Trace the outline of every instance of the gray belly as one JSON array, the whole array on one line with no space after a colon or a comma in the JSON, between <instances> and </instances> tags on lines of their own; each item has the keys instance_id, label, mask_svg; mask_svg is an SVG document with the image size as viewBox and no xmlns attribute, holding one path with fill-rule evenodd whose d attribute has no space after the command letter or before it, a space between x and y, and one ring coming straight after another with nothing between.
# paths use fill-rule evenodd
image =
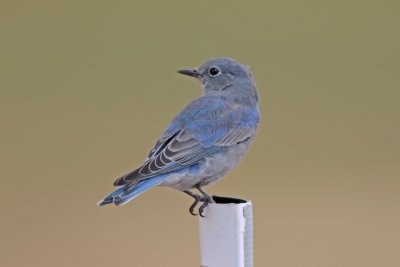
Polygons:
<instances>
[{"instance_id":1,"label":"gray belly","mask_svg":"<svg viewBox=\"0 0 400 267\"><path fill-rule=\"evenodd\" d=\"M205 158L199 162L198 168L186 168L178 172L172 173L159 185L164 186L179 190L188 190L199 184L203 186L213 183L225 176L241 161L248 151L253 140L253 137L251 139L243 143L228 147L227 147L225 151L215 154Z\"/></svg>"}]
</instances>

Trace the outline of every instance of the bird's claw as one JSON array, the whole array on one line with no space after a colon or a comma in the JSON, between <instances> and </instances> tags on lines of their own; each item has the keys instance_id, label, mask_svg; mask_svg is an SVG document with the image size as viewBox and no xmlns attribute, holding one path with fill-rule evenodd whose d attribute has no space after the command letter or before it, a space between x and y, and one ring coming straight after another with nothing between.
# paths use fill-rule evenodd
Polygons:
<instances>
[{"instance_id":1,"label":"bird's claw","mask_svg":"<svg viewBox=\"0 0 400 267\"><path fill-rule=\"evenodd\" d=\"M198 214L194 212L194 209L197 205L199 201L198 197L197 199L196 197L194 203L190 206L189 211L193 216L199 215Z\"/></svg>"},{"instance_id":2,"label":"bird's claw","mask_svg":"<svg viewBox=\"0 0 400 267\"><path fill-rule=\"evenodd\" d=\"M199 214L201 217L205 217L203 214L204 208L208 206L209 202L207 201L203 202L203 203L199 208Z\"/></svg>"},{"instance_id":3,"label":"bird's claw","mask_svg":"<svg viewBox=\"0 0 400 267\"><path fill-rule=\"evenodd\" d=\"M189 211L193 216L200 215L201 217L205 217L203 214L204 210L208 205L210 203L215 203L213 199L208 194L204 192L200 186L196 186L196 187L203 195L203 196L196 194L188 190L182 191L184 192L191 196L195 199L194 203L189 207ZM199 208L199 214L195 213L194 210L195 208L199 202L202 202L201 206Z\"/></svg>"},{"instance_id":4,"label":"bird's claw","mask_svg":"<svg viewBox=\"0 0 400 267\"><path fill-rule=\"evenodd\" d=\"M200 215L201 217L205 217L203 216L203 212L204 208L208 205L208 200L205 200L207 199L201 196L197 196L199 197L195 197L195 199L194 203L190 206L189 211L193 216ZM204 203L199 207L199 214L195 213L194 210L197 205L200 202Z\"/></svg>"}]
</instances>

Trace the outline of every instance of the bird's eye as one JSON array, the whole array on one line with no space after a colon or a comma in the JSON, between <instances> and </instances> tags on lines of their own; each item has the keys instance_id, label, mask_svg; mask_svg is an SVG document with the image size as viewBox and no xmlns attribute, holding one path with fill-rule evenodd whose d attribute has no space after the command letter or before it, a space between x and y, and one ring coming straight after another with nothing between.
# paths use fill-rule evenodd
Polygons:
<instances>
[{"instance_id":1,"label":"bird's eye","mask_svg":"<svg viewBox=\"0 0 400 267\"><path fill-rule=\"evenodd\" d=\"M220 70L216 67L211 67L209 70L209 74L214 77L218 75L220 72Z\"/></svg>"}]
</instances>

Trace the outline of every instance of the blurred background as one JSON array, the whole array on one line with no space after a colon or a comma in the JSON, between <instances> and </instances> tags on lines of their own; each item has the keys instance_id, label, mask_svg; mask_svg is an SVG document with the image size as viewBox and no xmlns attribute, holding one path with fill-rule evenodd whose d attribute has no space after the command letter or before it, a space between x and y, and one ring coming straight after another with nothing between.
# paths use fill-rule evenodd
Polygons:
<instances>
[{"instance_id":1,"label":"blurred background","mask_svg":"<svg viewBox=\"0 0 400 267\"><path fill-rule=\"evenodd\" d=\"M0 163L0 209L0 266L200 266L198 218L189 215L188 208L192 201L186 194L164 188L154 188L123 207L97 207L97 202L113 190L114 179L140 165L159 136L177 113L202 92L199 82L176 73L178 69L195 67L214 57L231 57L252 68L260 93L262 118L257 138L246 159L227 177L206 189L211 194L239 197L253 200L255 235L255 266L400 266L400 140L400 74L399 1L393 1L164 1L2 1L0 5Z\"/></svg>"}]
</instances>

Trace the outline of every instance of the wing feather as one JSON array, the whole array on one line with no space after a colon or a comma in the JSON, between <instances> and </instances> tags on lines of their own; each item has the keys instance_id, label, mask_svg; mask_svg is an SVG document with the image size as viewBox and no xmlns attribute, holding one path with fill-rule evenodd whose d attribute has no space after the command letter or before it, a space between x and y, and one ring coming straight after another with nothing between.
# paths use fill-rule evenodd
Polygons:
<instances>
[{"instance_id":1,"label":"wing feather","mask_svg":"<svg viewBox=\"0 0 400 267\"><path fill-rule=\"evenodd\" d=\"M252 113L258 113L257 107L242 108L234 111L229 103L223 99L219 99L203 97L194 101L179 114L175 118L167 129L157 142L150 152L147 158L141 167L121 177L115 181L114 185L127 185L131 188L141 181L148 178L165 173L181 169L197 162L207 156L221 151L232 145L243 142L255 134L258 117L249 120ZM215 110L208 111L211 105Z\"/></svg>"}]
</instances>

